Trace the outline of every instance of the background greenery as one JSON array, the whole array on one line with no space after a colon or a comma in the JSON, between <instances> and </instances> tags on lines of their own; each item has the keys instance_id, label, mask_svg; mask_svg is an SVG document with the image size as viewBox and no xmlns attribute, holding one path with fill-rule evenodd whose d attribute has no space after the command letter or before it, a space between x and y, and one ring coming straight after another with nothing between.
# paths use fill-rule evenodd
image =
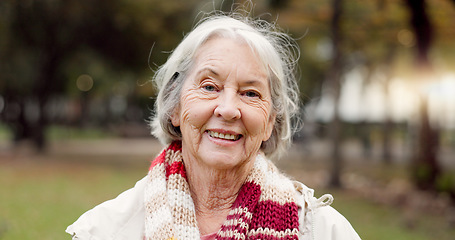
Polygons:
<instances>
[{"instance_id":1,"label":"background greenery","mask_svg":"<svg viewBox=\"0 0 455 240\"><path fill-rule=\"evenodd\" d=\"M401 78L413 97L425 99L426 94L436 89L428 87L452 76L447 82L455 82L455 0L253 0L82 0L1 0L0 5L0 239L65 239L64 229L86 210L130 187L146 173L148 162L160 148L155 139L151 138L146 123L154 103L155 89L149 81L153 73L203 14L215 9L229 12L233 4L247 4L253 11L252 16L276 22L297 41L301 50L299 83L305 108L305 127L295 137L296 143L290 154L278 162L281 168L316 190L317 195L332 191L337 199L334 204L351 222L364 239L453 239L455 222L454 200L455 196L455 127L452 123L455 103L453 96L439 107L448 111L430 112L418 101L402 111L412 110L406 119L385 118L380 120L363 117L356 120L342 118L324 119L315 112L314 107L341 89L352 77L353 71L360 75L362 94L368 95L367 89L371 85L392 89L391 80ZM379 107L390 109L408 99L404 94L393 101L381 101ZM339 189L327 189L331 179L340 179ZM360 99L356 104L367 109L376 108ZM437 85L436 94L447 85ZM445 122L440 120L443 116L453 116ZM340 104L334 96L332 106Z\"/></svg>"}]
</instances>

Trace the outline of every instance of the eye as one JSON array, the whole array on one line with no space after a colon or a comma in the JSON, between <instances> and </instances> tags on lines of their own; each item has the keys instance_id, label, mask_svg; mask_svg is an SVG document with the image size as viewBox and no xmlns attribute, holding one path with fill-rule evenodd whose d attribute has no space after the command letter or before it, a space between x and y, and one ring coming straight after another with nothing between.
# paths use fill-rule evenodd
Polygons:
<instances>
[{"instance_id":1,"label":"eye","mask_svg":"<svg viewBox=\"0 0 455 240\"><path fill-rule=\"evenodd\" d=\"M208 91L215 91L215 87L211 85L206 85L208 86L204 86L203 88Z\"/></svg>"},{"instance_id":2,"label":"eye","mask_svg":"<svg viewBox=\"0 0 455 240\"><path fill-rule=\"evenodd\" d=\"M202 85L202 89L206 90L204 91L212 92L217 90L216 86L214 84L210 83L205 83L207 84Z\"/></svg>"},{"instance_id":3,"label":"eye","mask_svg":"<svg viewBox=\"0 0 455 240\"><path fill-rule=\"evenodd\" d=\"M258 92L254 91L246 91L243 95L250 98L260 97L260 94Z\"/></svg>"}]
</instances>

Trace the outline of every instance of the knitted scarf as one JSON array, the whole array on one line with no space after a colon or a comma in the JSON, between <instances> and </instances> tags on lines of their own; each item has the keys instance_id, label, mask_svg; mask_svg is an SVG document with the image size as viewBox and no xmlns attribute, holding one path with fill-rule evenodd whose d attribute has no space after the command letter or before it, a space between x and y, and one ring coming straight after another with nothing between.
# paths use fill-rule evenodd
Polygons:
<instances>
[{"instance_id":1,"label":"knitted scarf","mask_svg":"<svg viewBox=\"0 0 455 240\"><path fill-rule=\"evenodd\" d=\"M249 174L238 195L224 223L216 236L216 240L239 239L298 239L299 220L298 207L295 200L293 184L288 178L281 174L273 164L260 155L257 156L253 169ZM145 229L145 239L149 240L156 239L172 240L195 239L200 239L200 234L197 226L195 208L191 196L181 152L181 142L175 141L152 162L148 176L148 180L145 192L145 206L146 210Z\"/></svg>"}]
</instances>

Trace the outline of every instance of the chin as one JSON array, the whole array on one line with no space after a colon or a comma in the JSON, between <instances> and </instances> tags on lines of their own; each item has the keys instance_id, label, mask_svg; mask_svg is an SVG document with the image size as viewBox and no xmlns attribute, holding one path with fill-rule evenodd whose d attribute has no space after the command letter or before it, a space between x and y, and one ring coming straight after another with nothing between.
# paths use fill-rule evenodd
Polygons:
<instances>
[{"instance_id":1,"label":"chin","mask_svg":"<svg viewBox=\"0 0 455 240\"><path fill-rule=\"evenodd\" d=\"M203 156L201 156L202 160L208 165L214 168L214 169L225 170L233 169L240 165L241 165L247 161L249 160L244 157L245 156L239 156L235 154L233 154L216 152Z\"/></svg>"}]
</instances>

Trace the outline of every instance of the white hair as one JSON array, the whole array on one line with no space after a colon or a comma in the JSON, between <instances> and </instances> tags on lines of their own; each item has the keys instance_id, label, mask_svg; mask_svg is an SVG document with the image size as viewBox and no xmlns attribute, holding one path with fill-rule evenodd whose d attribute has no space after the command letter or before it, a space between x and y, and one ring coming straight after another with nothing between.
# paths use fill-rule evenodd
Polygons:
<instances>
[{"instance_id":1,"label":"white hair","mask_svg":"<svg viewBox=\"0 0 455 240\"><path fill-rule=\"evenodd\" d=\"M292 136L301 118L298 116L300 105L299 90L295 76L295 72L299 55L299 50L294 40L278 29L275 25L262 20L253 19L236 14L224 15L218 13L202 19L188 35L181 42L169 57L167 61L156 72L153 79L159 91L155 104L155 112L152 117L151 126L153 135L159 139L162 143L167 144L172 141L181 139L181 133L179 128L172 125L171 116L180 103L180 95L183 84L192 67L196 52L205 42L214 37L221 37L239 40L247 43L258 56L268 73L268 78L270 85L273 110L276 115L275 121L271 137L261 145L261 150L269 157L277 157L286 151L290 145Z\"/></svg>"}]
</instances>

